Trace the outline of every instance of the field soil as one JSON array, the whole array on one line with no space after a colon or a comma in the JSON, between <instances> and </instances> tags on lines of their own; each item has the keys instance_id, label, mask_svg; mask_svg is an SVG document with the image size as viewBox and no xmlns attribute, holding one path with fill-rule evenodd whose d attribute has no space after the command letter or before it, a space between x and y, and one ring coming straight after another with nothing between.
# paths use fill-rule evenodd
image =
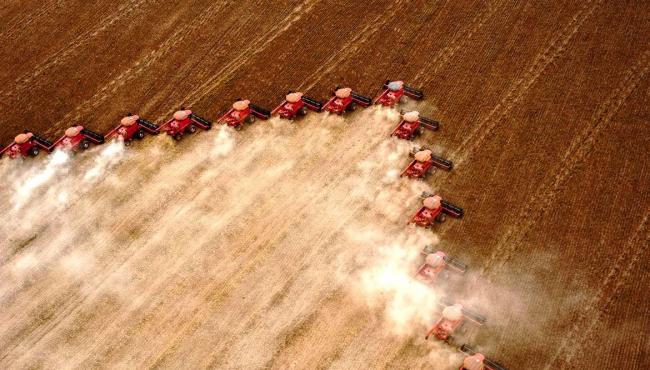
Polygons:
<instances>
[{"instance_id":1,"label":"field soil","mask_svg":"<svg viewBox=\"0 0 650 370\"><path fill-rule=\"evenodd\" d=\"M240 132L219 125L176 142L164 134L128 146L117 140L81 153L56 152L27 161L0 159L2 223L0 227L0 368L320 368L457 369L463 359L457 347L465 342L510 369L645 369L650 361L650 278L647 267L650 256L650 2L370 1L109 1L10 0L0 5L0 108L4 118L0 128L2 146L26 128L54 140L73 124L107 133L129 111L160 123L183 105L214 121L239 97L273 109L290 89L324 100L337 84L374 97L386 79L401 79L425 92L427 99L402 106L441 121L441 128L408 143L388 136L399 119L399 109L372 107L342 117L312 113L295 123L277 118L253 123ZM439 314L438 300L456 301L488 318L482 327L469 325L448 344L423 338ZM465 276L452 275L434 287L415 282L412 275L421 262L420 250L428 243L469 264ZM430 231L406 225L422 191L436 192L467 211L463 220L450 219ZM454 161L454 171L433 173L423 182L398 177L414 144Z\"/></svg>"}]
</instances>

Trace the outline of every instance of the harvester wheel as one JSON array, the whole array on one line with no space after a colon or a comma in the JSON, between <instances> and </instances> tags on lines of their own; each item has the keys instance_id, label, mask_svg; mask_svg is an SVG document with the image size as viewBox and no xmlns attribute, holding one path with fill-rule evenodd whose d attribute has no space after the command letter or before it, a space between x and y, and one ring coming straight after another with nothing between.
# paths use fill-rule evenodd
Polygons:
<instances>
[{"instance_id":1,"label":"harvester wheel","mask_svg":"<svg viewBox=\"0 0 650 370\"><path fill-rule=\"evenodd\" d=\"M355 111L357 107L357 104L355 102L351 102L347 107L346 110L349 112Z\"/></svg>"},{"instance_id":2,"label":"harvester wheel","mask_svg":"<svg viewBox=\"0 0 650 370\"><path fill-rule=\"evenodd\" d=\"M446 215L443 213L441 213L436 216L435 221L439 223L444 223L446 219Z\"/></svg>"},{"instance_id":3,"label":"harvester wheel","mask_svg":"<svg viewBox=\"0 0 650 370\"><path fill-rule=\"evenodd\" d=\"M422 127L418 127L415 133L416 133L416 136L420 136L424 133L424 129Z\"/></svg>"},{"instance_id":4,"label":"harvester wheel","mask_svg":"<svg viewBox=\"0 0 650 370\"><path fill-rule=\"evenodd\" d=\"M179 141L182 139L183 135L182 133L177 133L173 135L174 140Z\"/></svg>"},{"instance_id":5,"label":"harvester wheel","mask_svg":"<svg viewBox=\"0 0 650 370\"><path fill-rule=\"evenodd\" d=\"M40 152L40 151L37 147L33 147L29 149L28 154L33 157L36 157Z\"/></svg>"},{"instance_id":6,"label":"harvester wheel","mask_svg":"<svg viewBox=\"0 0 650 370\"><path fill-rule=\"evenodd\" d=\"M192 124L191 125L187 127L186 132L192 134L190 133L195 133L197 130L196 126Z\"/></svg>"},{"instance_id":7,"label":"harvester wheel","mask_svg":"<svg viewBox=\"0 0 650 370\"><path fill-rule=\"evenodd\" d=\"M242 130L243 126L244 125L240 124L235 126L234 125L234 129L238 131Z\"/></svg>"},{"instance_id":8,"label":"harvester wheel","mask_svg":"<svg viewBox=\"0 0 650 370\"><path fill-rule=\"evenodd\" d=\"M125 140L124 143L125 146L130 146L131 144L131 140Z\"/></svg>"},{"instance_id":9,"label":"harvester wheel","mask_svg":"<svg viewBox=\"0 0 650 370\"><path fill-rule=\"evenodd\" d=\"M307 115L308 111L306 107L305 108L304 106L300 108L297 113L299 114L297 115L303 116Z\"/></svg>"},{"instance_id":10,"label":"harvester wheel","mask_svg":"<svg viewBox=\"0 0 650 370\"><path fill-rule=\"evenodd\" d=\"M246 123L251 124L255 122L255 116L252 115L248 115L245 120Z\"/></svg>"},{"instance_id":11,"label":"harvester wheel","mask_svg":"<svg viewBox=\"0 0 650 370\"><path fill-rule=\"evenodd\" d=\"M79 143L79 148L80 146L81 150L85 150L89 148L90 146L90 142L88 140L84 139Z\"/></svg>"},{"instance_id":12,"label":"harvester wheel","mask_svg":"<svg viewBox=\"0 0 650 370\"><path fill-rule=\"evenodd\" d=\"M145 133L144 130L140 129L135 133L134 137L139 140L141 140L145 137Z\"/></svg>"}]
</instances>

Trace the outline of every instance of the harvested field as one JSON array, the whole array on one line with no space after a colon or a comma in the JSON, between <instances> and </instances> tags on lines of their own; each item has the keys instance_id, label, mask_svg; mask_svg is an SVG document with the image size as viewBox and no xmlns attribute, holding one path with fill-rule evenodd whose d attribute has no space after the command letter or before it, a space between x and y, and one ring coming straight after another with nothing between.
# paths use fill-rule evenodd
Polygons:
<instances>
[{"instance_id":1,"label":"harvested field","mask_svg":"<svg viewBox=\"0 0 650 370\"><path fill-rule=\"evenodd\" d=\"M272 109L290 88L323 99L336 84L373 96L385 79L402 79L426 92L426 100L408 105L443 124L415 141L454 161L452 173L438 172L422 182L398 178L413 144L388 137L399 118L397 110L374 107L342 117L313 113L294 123L274 118L237 131L220 127L174 142L164 134L127 147L116 141L74 156L59 152L27 161L0 160L0 203L5 211L0 238L0 368L457 368L463 359L454 346L423 339L436 314L435 298L449 296L486 315L488 323L459 337L510 369L645 368L650 361L649 275L650 159L650 6L645 2L588 1L565 3L378 1L365 3L336 1L119 1L28 1L0 4L0 47L6 57L0 62L1 144L26 128L55 140L68 126L79 123L106 133L129 111L162 123L177 108L185 105L214 120L239 96ZM435 290L411 282L421 248L429 242L470 265L468 273ZM423 190L434 190L466 209L464 220L449 220L432 232L405 225Z\"/></svg>"}]
</instances>

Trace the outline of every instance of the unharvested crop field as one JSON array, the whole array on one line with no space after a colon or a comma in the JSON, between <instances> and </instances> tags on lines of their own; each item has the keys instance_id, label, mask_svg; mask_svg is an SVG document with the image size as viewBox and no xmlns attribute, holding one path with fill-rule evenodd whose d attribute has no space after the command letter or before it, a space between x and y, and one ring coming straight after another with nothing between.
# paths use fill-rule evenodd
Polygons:
<instances>
[{"instance_id":1,"label":"unharvested crop field","mask_svg":"<svg viewBox=\"0 0 650 370\"><path fill-rule=\"evenodd\" d=\"M477 348L510 369L645 369L650 361L650 278L647 267L650 256L650 3L643 1L511 2L507 1L154 1L11 0L0 4L0 107L4 118L0 128L2 145L26 128L55 140L68 126L80 123L103 133L114 127L128 111L161 123L182 105L214 120L239 96L272 109L290 88L324 99L335 85L348 85L367 95L375 95L384 79L402 79L426 92L426 100L407 105L443 123L439 132L428 132L416 142L455 162L452 173L438 172L421 182L398 178L413 144L388 137L399 111L374 107L341 118L317 113L293 123L275 118L236 131L219 126L176 142L162 134L127 147L116 141L73 156L60 152L26 161L1 160L0 289L0 368L417 368L456 369L463 359L453 345L424 340L424 334L436 317L436 297L448 297L488 316L487 325L464 332L457 340ZM469 264L469 273L433 290L411 280L424 244L437 244L439 248ZM422 190L435 191L466 209L465 219L448 221L433 232L405 226Z\"/></svg>"}]
</instances>

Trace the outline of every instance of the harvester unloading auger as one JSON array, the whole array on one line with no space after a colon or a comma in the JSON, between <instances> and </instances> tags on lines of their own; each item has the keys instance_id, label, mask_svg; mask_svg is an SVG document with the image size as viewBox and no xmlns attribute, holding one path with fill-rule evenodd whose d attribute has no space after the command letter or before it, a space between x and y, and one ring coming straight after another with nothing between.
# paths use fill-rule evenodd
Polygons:
<instances>
[{"instance_id":1,"label":"harvester unloading auger","mask_svg":"<svg viewBox=\"0 0 650 370\"><path fill-rule=\"evenodd\" d=\"M160 126L153 122L130 113L121 119L120 124L103 136L80 125L68 128L63 136L53 143L40 136L28 131L16 136L14 142L0 151L0 156L7 155L12 158L35 157L42 151L49 152L55 149L72 150L84 150L93 145L100 145L111 139L120 139L128 146L133 140L142 140L147 135L158 135L161 131L178 140L198 129L211 130L212 122L185 108L180 108L170 119ZM424 92L398 81L386 80L379 95L373 99L357 93L348 87L336 88L327 102L323 103L300 92L289 91L281 104L271 111L243 99L238 99L227 112L216 121L239 130L247 123L252 123L257 119L267 120L273 115L286 119L294 119L307 114L309 110L316 112L328 112L340 115L354 111L358 106L367 107L373 104L392 107L409 99L417 101L424 99ZM460 305L444 303L440 317L425 337L433 337L446 342L469 321L482 326L486 318L468 310ZM415 274L417 278L427 284L436 284L447 272L464 273L468 266L459 260L429 246L422 251L424 261ZM422 192L422 205L408 222L422 227L431 228L434 224L444 222L446 217L462 218L465 210L444 200L439 195ZM414 147L410 154L414 158L400 175L424 180L428 173L437 168L449 171L453 168L452 161L433 155L432 151L423 147ZM391 135L400 139L413 140L422 134L425 128L436 132L441 125L438 121L421 116L418 111L400 112L401 118ZM502 366L488 359L464 345L460 349L467 355L460 370L505 370Z\"/></svg>"}]
</instances>

